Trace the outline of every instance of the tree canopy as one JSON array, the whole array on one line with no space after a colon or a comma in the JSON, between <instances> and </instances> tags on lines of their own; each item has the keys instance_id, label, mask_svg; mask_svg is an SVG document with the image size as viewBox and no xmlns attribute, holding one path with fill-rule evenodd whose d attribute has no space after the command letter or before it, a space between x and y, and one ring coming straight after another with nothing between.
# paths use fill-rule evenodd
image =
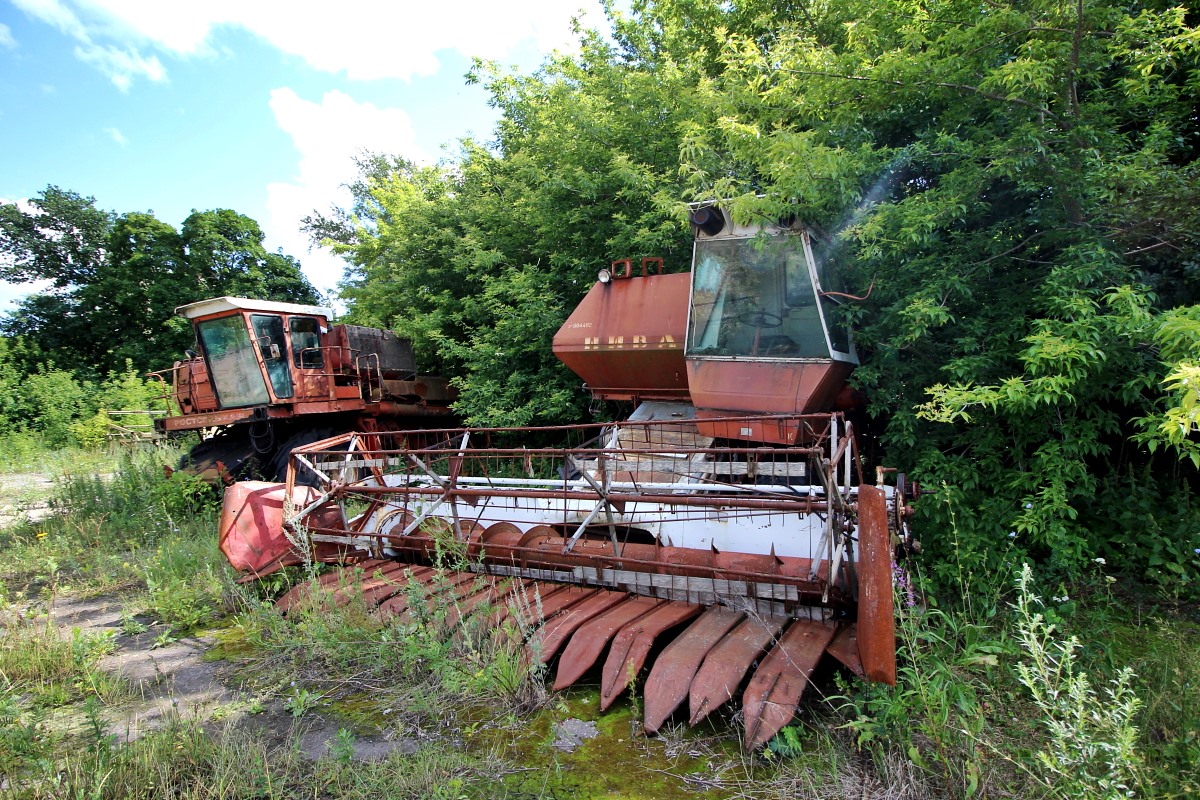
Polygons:
<instances>
[{"instance_id":1,"label":"tree canopy","mask_svg":"<svg viewBox=\"0 0 1200 800\"><path fill-rule=\"evenodd\" d=\"M25 339L25 345L67 368L96 377L128 369L127 362L140 371L165 368L191 344L192 334L185 321L173 317L176 306L216 296L229 295L315 304L320 299L293 257L265 251L262 232L256 221L231 210L193 211L179 231L148 213L133 212L120 215L95 208L95 200L51 185L30 201L29 211L12 204L0 204L0 279L17 282L49 281L45 292L28 296L0 324L0 334Z\"/></svg>"},{"instance_id":2,"label":"tree canopy","mask_svg":"<svg viewBox=\"0 0 1200 800\"><path fill-rule=\"evenodd\" d=\"M502 116L492 142L464 141L452 161L426 168L382 155L364 159L353 206L309 219L313 237L333 243L351 264L343 290L355 321L390 326L415 339L423 356L461 381L463 412L475 424L550 422L579 417L584 403L575 380L550 357L550 337L593 280L596 268L617 257L659 255L681 270L689 257L683 202L718 199L740 219L798 217L832 241L827 253L864 301L847 307L864 363L852 380L870 397L871 426L889 463L907 467L939 493L924 504L935 571L984 574L1001 568L1014 547L1070 573L1097 556L1115 557L1149 579L1195 588L1200 572L1190 490L1197 453L1200 316L1197 293L1200 40L1194 13L1165 0L1119 4L1104 0L965 3L635 0L627 14L610 8L611 35L583 31L578 55L556 57L530 76L479 63L470 77L486 86Z\"/></svg>"}]
</instances>

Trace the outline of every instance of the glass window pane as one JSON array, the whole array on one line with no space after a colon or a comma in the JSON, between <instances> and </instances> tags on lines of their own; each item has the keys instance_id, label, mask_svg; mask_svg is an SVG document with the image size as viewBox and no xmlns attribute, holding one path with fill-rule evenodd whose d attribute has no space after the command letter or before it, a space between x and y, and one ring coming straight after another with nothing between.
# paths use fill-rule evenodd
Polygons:
<instances>
[{"instance_id":1,"label":"glass window pane","mask_svg":"<svg viewBox=\"0 0 1200 800\"><path fill-rule=\"evenodd\" d=\"M264 380L253 352L252 345L242 316L233 316L199 323L198 334L202 346L207 356L211 378L222 407L229 408L266 404L269 400Z\"/></svg>"},{"instance_id":2,"label":"glass window pane","mask_svg":"<svg viewBox=\"0 0 1200 800\"><path fill-rule=\"evenodd\" d=\"M307 369L318 369L323 368L323 356L320 350L319 323L317 319L308 317L291 317L289 323L293 361L296 367Z\"/></svg>"},{"instance_id":3,"label":"glass window pane","mask_svg":"<svg viewBox=\"0 0 1200 800\"><path fill-rule=\"evenodd\" d=\"M829 352L800 236L697 242L693 278L692 309L687 354L744 357L795 358L830 358Z\"/></svg>"},{"instance_id":4,"label":"glass window pane","mask_svg":"<svg viewBox=\"0 0 1200 800\"><path fill-rule=\"evenodd\" d=\"M262 315L251 315L252 326L257 344L275 395L279 398L290 398L293 394L293 389L287 355L282 316Z\"/></svg>"}]
</instances>

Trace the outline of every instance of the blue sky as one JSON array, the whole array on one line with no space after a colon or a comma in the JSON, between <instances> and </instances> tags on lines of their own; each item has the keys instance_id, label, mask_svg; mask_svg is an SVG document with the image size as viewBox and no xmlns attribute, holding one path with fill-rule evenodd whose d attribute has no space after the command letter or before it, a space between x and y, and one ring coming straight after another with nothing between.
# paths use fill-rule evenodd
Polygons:
<instances>
[{"instance_id":1,"label":"blue sky","mask_svg":"<svg viewBox=\"0 0 1200 800\"><path fill-rule=\"evenodd\" d=\"M149 211L177 228L193 209L232 208L259 221L267 235L266 245L297 257L318 289L331 291L341 275L341 261L322 251L311 252L297 225L304 214L346 201L340 185L354 179L353 154L364 149L397 154L423 162L437 161L464 134L487 140L496 118L483 89L463 83L473 55L530 70L555 49L572 50L571 17L579 15L593 27L604 24L597 0L529 0L504 4L489 0L433 3L404 0L343 0L335 3L304 0L0 0L0 201L28 199L50 184L95 197L98 207L119 212ZM0 286L0 311L29 286Z\"/></svg>"}]
</instances>

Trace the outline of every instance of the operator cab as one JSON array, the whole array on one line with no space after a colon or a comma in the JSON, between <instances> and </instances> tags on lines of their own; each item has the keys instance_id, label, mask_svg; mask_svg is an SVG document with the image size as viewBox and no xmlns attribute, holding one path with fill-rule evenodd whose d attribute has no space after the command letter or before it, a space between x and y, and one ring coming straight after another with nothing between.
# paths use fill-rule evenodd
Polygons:
<instances>
[{"instance_id":1,"label":"operator cab","mask_svg":"<svg viewBox=\"0 0 1200 800\"><path fill-rule=\"evenodd\" d=\"M321 335L327 332L331 309L297 304L223 297L182 306L176 312L193 322L219 407L224 409L241 408L290 402L297 394L296 380L306 383L322 378L325 367ZM300 386L300 396L307 396L314 387ZM318 393L327 395L328 389L322 385Z\"/></svg>"},{"instance_id":2,"label":"operator cab","mask_svg":"<svg viewBox=\"0 0 1200 800\"><path fill-rule=\"evenodd\" d=\"M814 258L812 236L806 228L789 224L737 226L723 210L712 205L694 208L691 217L695 235L688 324L684 354L691 397L700 418L742 414L807 413L831 410L858 360L848 327L836 320L836 293L830 293L832 278ZM796 432L773 434L757 429L743 431L736 428L722 433L725 437L792 443Z\"/></svg>"}]
</instances>

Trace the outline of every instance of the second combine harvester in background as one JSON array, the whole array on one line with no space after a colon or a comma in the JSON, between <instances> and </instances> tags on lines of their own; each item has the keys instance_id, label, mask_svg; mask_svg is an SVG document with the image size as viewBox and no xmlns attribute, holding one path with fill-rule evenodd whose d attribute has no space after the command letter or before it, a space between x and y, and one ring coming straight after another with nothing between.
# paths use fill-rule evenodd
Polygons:
<instances>
[{"instance_id":1,"label":"second combine harvester in background","mask_svg":"<svg viewBox=\"0 0 1200 800\"><path fill-rule=\"evenodd\" d=\"M850 335L831 318L836 294L828 291L807 230L794 225L739 226L715 205L694 210L695 251L690 273L662 274L661 259L614 263L554 337L554 351L601 399L634 401L636 411L625 422L548 428L423 430L420 442L392 432L355 433L293 450L287 485L240 482L227 490L221 526L222 548L237 569L260 574L303 560L358 562L362 595L383 615L410 618L424 603L448 610L455 620L478 619L524 631L532 655L552 667L555 688L567 687L598 666L603 708L642 678L646 729L654 733L685 704L692 725L740 695L747 747L760 747L792 719L812 671L826 653L866 680L896 682L892 578L896 557L909 542L904 481L885 487L881 468L865 483L852 427L837 409L857 360ZM429 568L445 552L457 555L451 573ZM280 601L285 609L297 599L295 590Z\"/></svg>"}]
</instances>

